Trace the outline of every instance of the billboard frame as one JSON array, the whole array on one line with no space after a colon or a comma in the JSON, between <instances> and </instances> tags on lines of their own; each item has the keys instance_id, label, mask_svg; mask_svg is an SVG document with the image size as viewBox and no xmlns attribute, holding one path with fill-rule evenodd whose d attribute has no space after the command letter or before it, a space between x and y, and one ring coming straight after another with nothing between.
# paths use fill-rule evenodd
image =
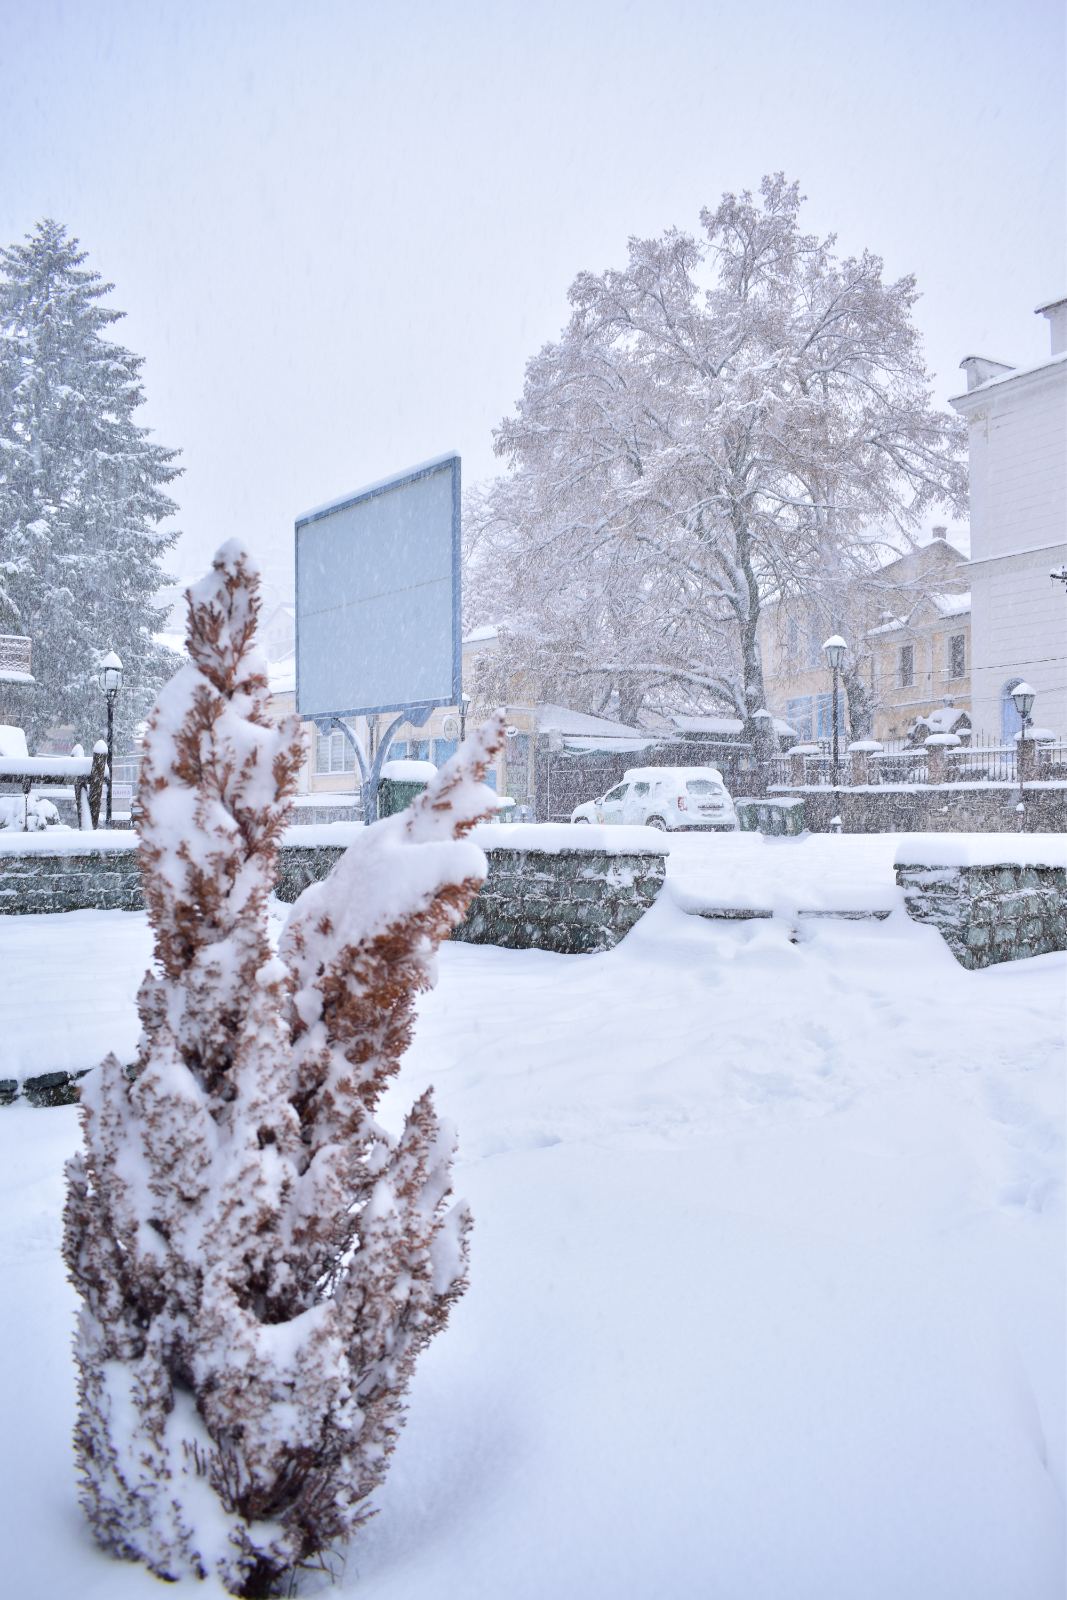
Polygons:
<instances>
[{"instance_id":1,"label":"billboard frame","mask_svg":"<svg viewBox=\"0 0 1067 1600\"><path fill-rule=\"evenodd\" d=\"M458 452L451 451L299 515L294 524L296 594L296 663L295 700L297 713L305 720L314 722L407 711L425 707L429 709L462 705L461 542L461 460ZM447 467L451 470L451 561L452 693L450 697L409 699L372 706L359 705L305 713L301 706L300 677L301 654L300 641L301 614L299 606L301 550L300 530L328 517L440 472Z\"/></svg>"}]
</instances>

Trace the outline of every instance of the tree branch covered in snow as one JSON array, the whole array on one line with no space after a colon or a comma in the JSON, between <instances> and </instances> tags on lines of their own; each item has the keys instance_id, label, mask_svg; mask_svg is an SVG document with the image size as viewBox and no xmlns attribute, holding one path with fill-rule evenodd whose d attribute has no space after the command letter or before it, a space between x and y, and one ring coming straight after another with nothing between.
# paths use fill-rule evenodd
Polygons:
<instances>
[{"instance_id":1,"label":"tree branch covered in snow","mask_svg":"<svg viewBox=\"0 0 1067 1600\"><path fill-rule=\"evenodd\" d=\"M807 592L827 575L870 570L870 530L910 534L933 505L963 505L962 430L956 418L934 409L912 312L918 294L912 277L885 284L878 257L837 258L833 241L801 233L799 189L780 174L763 180L760 196L726 194L717 208L701 212L702 240L672 229L657 239L631 239L626 268L579 275L569 291L573 314L562 336L530 359L517 412L496 430L496 448L511 470L470 503L469 567L476 621L490 619L501 629L501 668L524 673L536 694L588 704L591 676L612 684L629 720L671 685L676 701L704 682L714 700L748 721L766 702L757 627L764 598Z\"/></svg>"},{"instance_id":2,"label":"tree branch covered in snow","mask_svg":"<svg viewBox=\"0 0 1067 1600\"><path fill-rule=\"evenodd\" d=\"M375 1109L410 1040L415 996L434 982L434 950L461 918L485 871L484 855L461 835L493 808L483 773L504 737L500 718L469 739L410 810L365 830L324 882L311 887L294 906L276 955L267 938L267 907L278 845L302 756L298 721L269 718L265 665L254 645L258 575L241 545L220 549L211 573L189 592L188 663L164 688L150 721L141 787L141 868L155 939L155 962L140 988L141 1041L131 1073L111 1055L83 1092L84 1151L69 1163L65 1255L81 1303L76 1344L80 1381L76 1440L86 1513L102 1545L168 1579L215 1574L237 1595L271 1595L289 1570L326 1552L362 1524L396 1439L413 1364L466 1284L467 1211L448 1204L454 1138L424 1093L395 1137L375 1120Z\"/></svg>"}]
</instances>

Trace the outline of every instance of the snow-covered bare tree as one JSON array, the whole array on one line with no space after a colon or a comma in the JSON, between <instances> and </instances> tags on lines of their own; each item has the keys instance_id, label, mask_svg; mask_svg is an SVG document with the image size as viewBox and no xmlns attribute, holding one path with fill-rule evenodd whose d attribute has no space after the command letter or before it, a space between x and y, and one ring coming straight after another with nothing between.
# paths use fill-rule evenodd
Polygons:
<instances>
[{"instance_id":1,"label":"snow-covered bare tree","mask_svg":"<svg viewBox=\"0 0 1067 1600\"><path fill-rule=\"evenodd\" d=\"M469 562L477 609L502 627L517 664L556 660L574 681L628 682L631 702L643 701L663 682L731 709L749 724L766 699L757 629L763 596L794 594L849 566L872 526L912 533L931 505L960 508L966 491L957 419L934 408L912 312L918 294L912 276L887 284L876 255L838 259L834 242L801 232L799 188L780 175L764 178L759 196L726 194L717 208L701 212L702 239L673 229L656 239L631 239L625 268L579 275L569 291L573 314L561 337L530 359L517 412L496 431L495 448L511 468L476 505Z\"/></svg>"},{"instance_id":2,"label":"snow-covered bare tree","mask_svg":"<svg viewBox=\"0 0 1067 1600\"><path fill-rule=\"evenodd\" d=\"M166 615L152 603L166 577L161 561L178 536L159 527L177 508L163 488L177 476L176 451L157 445L133 418L144 399L140 376L142 360L106 336L123 314L101 303L113 288L86 266L86 253L55 221L45 220L20 244L0 252L0 628L32 637L36 688L26 730L31 750L50 726L71 726L88 748L99 733L103 697L93 675L99 658L113 648L123 660L126 686L116 705L119 748L146 714L157 690L178 662L153 640Z\"/></svg>"},{"instance_id":3,"label":"snow-covered bare tree","mask_svg":"<svg viewBox=\"0 0 1067 1600\"><path fill-rule=\"evenodd\" d=\"M367 829L328 876L296 901L275 955L266 922L278 844L302 756L297 720L271 721L264 660L254 646L257 577L247 553L232 542L189 594L188 663L164 688L150 720L142 782L141 863L156 952L138 999L143 1031L132 1072L109 1056L83 1093L84 1151L69 1164L65 1256L81 1301L76 1347L81 1386L76 1438L86 1512L102 1546L169 1579L216 1574L235 1595L271 1595L290 1569L321 1557L363 1522L397 1436L414 1361L465 1286L468 1214L448 1204L453 1138L424 1093L395 1137L375 1120L375 1107L410 1040L415 995L433 982L435 948L460 919L486 868L483 854L462 836L492 805L481 777L504 735L499 717L464 745L410 810Z\"/></svg>"}]
</instances>

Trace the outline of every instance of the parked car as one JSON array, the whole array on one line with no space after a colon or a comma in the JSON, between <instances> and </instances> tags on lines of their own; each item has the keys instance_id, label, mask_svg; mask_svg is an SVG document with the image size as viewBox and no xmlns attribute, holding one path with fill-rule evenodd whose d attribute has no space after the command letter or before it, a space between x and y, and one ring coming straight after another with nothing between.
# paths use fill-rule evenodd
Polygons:
<instances>
[{"instance_id":1,"label":"parked car","mask_svg":"<svg viewBox=\"0 0 1067 1600\"><path fill-rule=\"evenodd\" d=\"M622 782L603 796L575 807L571 817L571 823L618 823L644 825L670 831L685 829L707 829L715 831L735 831L739 826L732 799L726 789L720 771L710 767L650 767L629 769Z\"/></svg>"}]
</instances>

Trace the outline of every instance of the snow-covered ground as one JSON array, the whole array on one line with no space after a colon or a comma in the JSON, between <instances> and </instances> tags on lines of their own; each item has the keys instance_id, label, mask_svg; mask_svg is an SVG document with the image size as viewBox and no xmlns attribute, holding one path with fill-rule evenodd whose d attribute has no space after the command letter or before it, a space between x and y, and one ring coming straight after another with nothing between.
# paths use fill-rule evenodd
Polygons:
<instances>
[{"instance_id":1,"label":"snow-covered ground","mask_svg":"<svg viewBox=\"0 0 1067 1600\"><path fill-rule=\"evenodd\" d=\"M883 923L805 922L791 944L789 919L726 925L686 916L665 897L614 953L580 958L454 945L442 950L439 987L426 998L393 1110L430 1081L461 1134L459 1185L476 1212L471 1289L418 1369L406 1428L374 1520L348 1553L342 1584L369 1600L954 1600L1062 1600L1064 1456L1064 955L1048 956L980 972L963 972L936 934L896 914ZM63 1159L78 1141L75 1111L0 1109L0 1245L5 1291L0 1348L0 1516L7 1593L15 1600L115 1600L161 1594L154 1579L96 1553L77 1509L70 1456L72 1300L58 1255ZM133 1044L132 1000L149 945L143 917L113 912L0 921L5 1051L39 1052L40 1071ZM779 905L897 905L890 863L898 841L703 839L672 838L671 878L728 901L730 871L756 904L760 871Z\"/></svg>"}]
</instances>

